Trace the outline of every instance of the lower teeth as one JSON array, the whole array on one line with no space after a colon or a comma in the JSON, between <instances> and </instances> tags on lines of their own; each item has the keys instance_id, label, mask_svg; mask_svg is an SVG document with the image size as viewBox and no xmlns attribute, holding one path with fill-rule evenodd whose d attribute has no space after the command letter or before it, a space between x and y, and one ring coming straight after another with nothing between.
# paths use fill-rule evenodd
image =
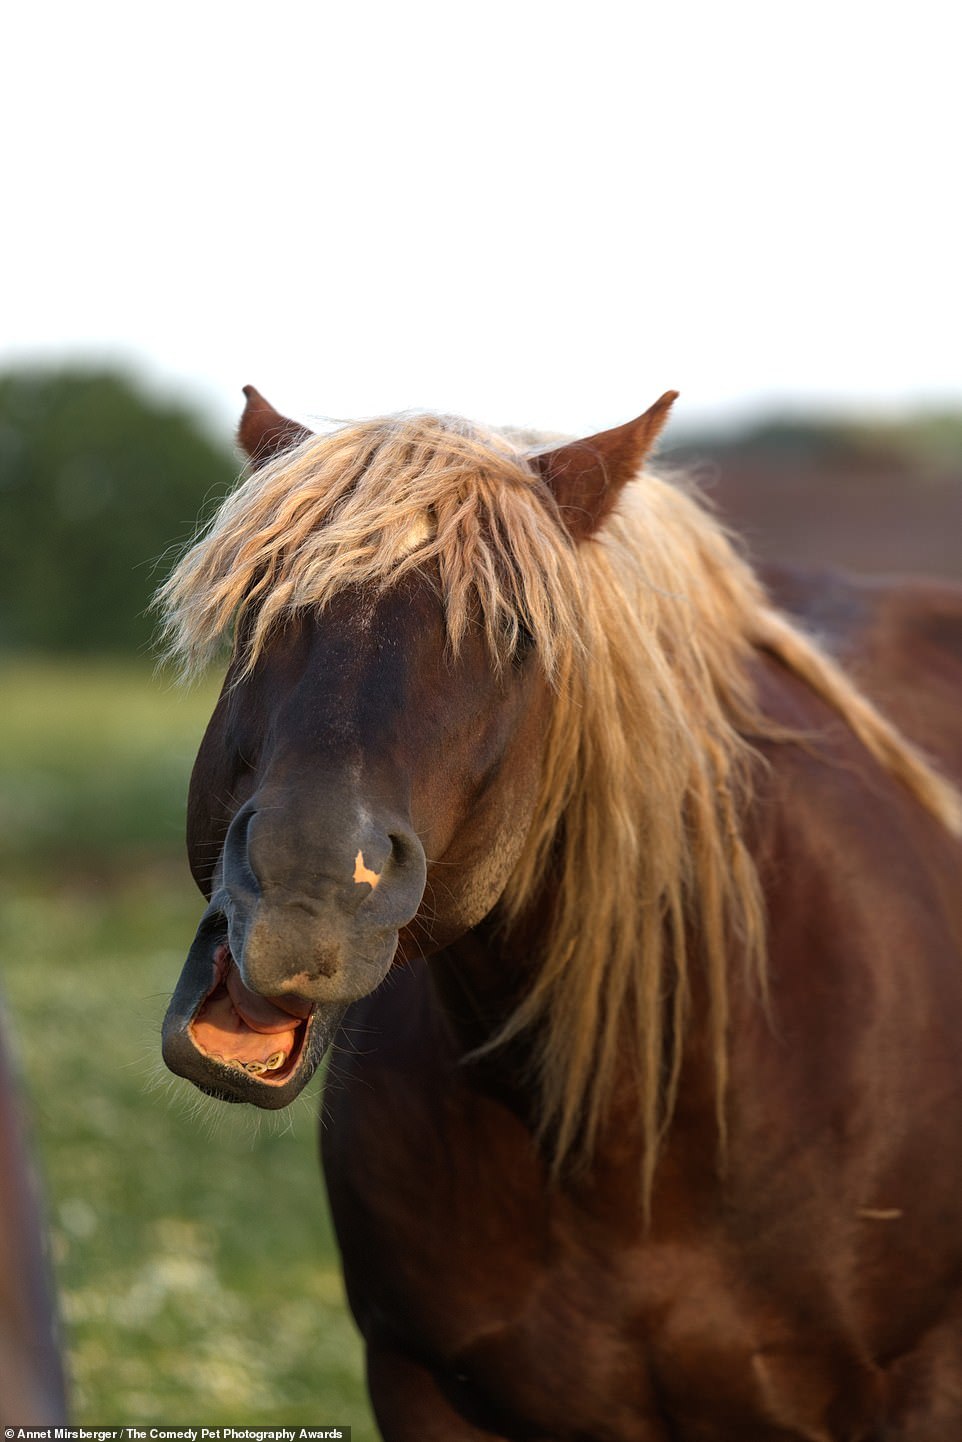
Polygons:
<instances>
[{"instance_id":1,"label":"lower teeth","mask_svg":"<svg viewBox=\"0 0 962 1442\"><path fill-rule=\"evenodd\" d=\"M240 1070L255 1076L260 1075L267 1071L275 1071L279 1069L285 1064L287 1057L285 1051L277 1051L264 1061L252 1060L245 1062L237 1058L225 1058L219 1053L211 1053L213 1059L236 1070Z\"/></svg>"}]
</instances>

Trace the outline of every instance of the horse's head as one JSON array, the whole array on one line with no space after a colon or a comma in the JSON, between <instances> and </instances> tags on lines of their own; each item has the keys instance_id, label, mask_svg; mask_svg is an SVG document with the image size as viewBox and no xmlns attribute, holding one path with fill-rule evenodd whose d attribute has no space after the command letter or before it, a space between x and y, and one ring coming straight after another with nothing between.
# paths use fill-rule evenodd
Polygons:
<instances>
[{"instance_id":1,"label":"horse's head","mask_svg":"<svg viewBox=\"0 0 962 1442\"><path fill-rule=\"evenodd\" d=\"M577 597L563 594L566 559L598 529L664 424L673 393L629 425L527 459L507 450L492 460L473 498L459 480L431 504L418 503L418 438L412 421L395 433L398 495L388 473L372 484L372 436L349 456L351 476L326 488L317 478L313 450L336 461L338 438L318 443L250 390L239 435L255 466L253 510L229 509L168 587L236 618L234 658L194 767L188 809L188 848L193 874L209 902L164 1023L164 1056L172 1069L221 1098L275 1108L288 1103L310 1078L347 1004L374 990L395 962L436 951L473 927L495 907L519 861L538 799L555 687L565 682L557 631ZM462 467L472 448L457 431L451 444ZM438 465L437 455L424 445L424 466ZM256 491L262 465L269 488Z\"/></svg>"}]
</instances>

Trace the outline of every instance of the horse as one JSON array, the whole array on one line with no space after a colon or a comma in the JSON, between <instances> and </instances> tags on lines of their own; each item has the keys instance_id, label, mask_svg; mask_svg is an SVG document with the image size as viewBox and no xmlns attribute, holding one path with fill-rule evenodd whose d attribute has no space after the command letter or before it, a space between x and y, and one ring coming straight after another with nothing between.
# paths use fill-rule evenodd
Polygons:
<instances>
[{"instance_id":1,"label":"horse","mask_svg":"<svg viewBox=\"0 0 962 1442\"><path fill-rule=\"evenodd\" d=\"M249 388L239 434L253 467L161 589L167 644L190 673L230 646L227 677L195 762L188 800L188 860L207 904L163 1026L166 1064L214 1098L283 1108L332 1049L323 1105L322 1156L350 1305L364 1340L370 1396L388 1442L786 1442L928 1442L962 1435L962 741L962 593L951 585L869 582L755 570L691 488L647 465L676 393L626 424L582 440L533 447L454 417L406 414L312 435Z\"/></svg>"}]
</instances>

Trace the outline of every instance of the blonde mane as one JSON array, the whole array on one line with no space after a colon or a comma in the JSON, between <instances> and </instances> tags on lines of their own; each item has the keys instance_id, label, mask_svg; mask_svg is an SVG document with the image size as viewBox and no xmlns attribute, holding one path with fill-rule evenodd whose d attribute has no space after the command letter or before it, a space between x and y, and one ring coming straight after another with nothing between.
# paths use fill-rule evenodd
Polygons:
<instances>
[{"instance_id":1,"label":"blonde mane","mask_svg":"<svg viewBox=\"0 0 962 1442\"><path fill-rule=\"evenodd\" d=\"M498 666L514 652L522 629L530 633L555 692L541 787L525 848L501 903L508 927L522 915L550 867L556 906L531 987L490 1047L526 1031L532 1039L542 1129L556 1163L590 1155L628 1055L634 1066L643 1133L643 1188L648 1198L659 1148L675 1102L693 980L690 938L696 934L707 994L720 1135L724 1138L730 957L738 955L765 992L765 916L758 876L742 832L756 755L748 738L783 736L755 704L749 665L756 648L774 654L835 708L876 758L952 829L962 829L960 798L860 692L835 663L772 605L716 520L684 489L646 473L630 484L599 536L578 546L569 540L549 494L518 446L502 436L447 417L401 415L313 437L250 476L228 500L160 592L168 644L189 671L204 666L242 617L246 666L252 666L287 615L320 607L344 589L389 585L413 570L439 585L451 647L456 651L469 626L482 625Z\"/></svg>"}]
</instances>

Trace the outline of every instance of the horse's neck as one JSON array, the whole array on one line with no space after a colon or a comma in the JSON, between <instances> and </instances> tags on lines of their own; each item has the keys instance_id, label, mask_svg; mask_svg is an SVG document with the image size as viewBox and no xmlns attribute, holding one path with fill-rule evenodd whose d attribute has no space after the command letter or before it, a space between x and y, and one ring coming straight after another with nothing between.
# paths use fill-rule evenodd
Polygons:
<instances>
[{"instance_id":1,"label":"horse's neck","mask_svg":"<svg viewBox=\"0 0 962 1442\"><path fill-rule=\"evenodd\" d=\"M497 1102L535 1134L540 1128L532 1032L525 1030L505 1044L483 1050L516 1009L533 975L556 889L548 881L537 904L529 909L510 933L499 923L497 913L430 961L432 1003L452 1051L462 1064L457 1069L470 1090ZM685 1063L672 1134L687 1158L687 1173L712 1173L716 1151L714 1087L715 1072L706 1032L709 1009L701 968L691 983L692 1009L683 1041ZM615 1084L594 1149L590 1178L581 1181L595 1196L627 1196L637 1201L643 1133L638 1101L639 1078L630 1037L624 1051L624 1067ZM664 997L668 1033L671 1025L672 997Z\"/></svg>"},{"instance_id":2,"label":"horse's neck","mask_svg":"<svg viewBox=\"0 0 962 1442\"><path fill-rule=\"evenodd\" d=\"M501 924L498 910L432 960L430 967L434 991L459 1049L465 1054L485 1045L511 1015L531 980L536 958L539 954L538 939L547 924L547 891L545 887L545 898L529 910L509 936Z\"/></svg>"}]
</instances>

